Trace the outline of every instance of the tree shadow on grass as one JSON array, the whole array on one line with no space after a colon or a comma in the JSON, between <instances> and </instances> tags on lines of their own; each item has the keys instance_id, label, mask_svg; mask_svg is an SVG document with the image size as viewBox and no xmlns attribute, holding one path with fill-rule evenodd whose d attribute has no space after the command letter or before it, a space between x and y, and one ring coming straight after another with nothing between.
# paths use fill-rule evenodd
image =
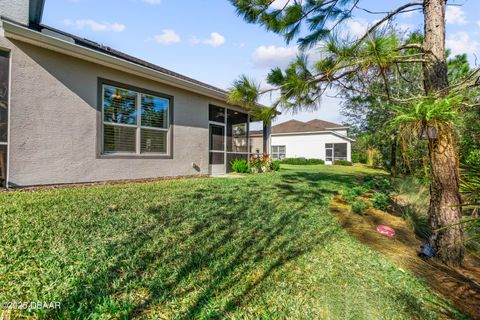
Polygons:
<instances>
[{"instance_id":1,"label":"tree shadow on grass","mask_svg":"<svg viewBox=\"0 0 480 320\"><path fill-rule=\"evenodd\" d=\"M87 269L61 301L63 309L48 311L39 315L47 319L96 318L100 316L129 319L154 317L169 318L207 318L216 319L228 317L237 312L250 315L244 308L250 300L261 299L261 290L276 290L271 275L286 265L330 242L338 230L334 223L320 226L312 221L312 216L317 216L337 189L355 185L357 176L304 172L292 173L288 172L269 183L256 178L251 181L209 181L207 186L193 186L179 192L175 201L149 206L144 210L145 222L138 225L132 225L127 234L119 239L106 242L103 251L108 253L88 265ZM412 316L419 314L418 299L402 291L399 296L406 306L411 305Z\"/></svg>"},{"instance_id":2,"label":"tree shadow on grass","mask_svg":"<svg viewBox=\"0 0 480 320\"><path fill-rule=\"evenodd\" d=\"M304 197L301 190L290 190L284 185L273 186L261 184L268 191L256 193L238 183L237 194L225 194L226 190L211 190L207 188L197 188L187 193L188 203L160 206L150 206L147 211L149 222L140 226L132 226L130 233L124 239L108 242L104 251L108 253L104 260L88 266L88 271L78 280L74 289L63 298L62 309L49 311L41 317L48 318L83 318L100 314L111 313L120 318L135 318L164 309L171 317L194 318L203 317L220 318L240 307L247 296L276 270L328 241L333 231L327 228L313 232L315 226L308 222L310 217L304 215L304 209L331 195L332 191L319 190ZM278 204L285 191L303 207L287 210ZM147 292L139 299L122 298L140 290ZM265 192L270 192L270 196L266 196Z\"/></svg>"}]
</instances>

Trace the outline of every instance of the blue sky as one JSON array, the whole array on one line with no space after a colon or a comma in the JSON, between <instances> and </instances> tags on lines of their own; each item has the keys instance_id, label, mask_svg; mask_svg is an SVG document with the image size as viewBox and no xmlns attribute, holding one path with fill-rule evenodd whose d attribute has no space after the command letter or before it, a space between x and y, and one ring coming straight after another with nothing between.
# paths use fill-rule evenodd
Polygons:
<instances>
[{"instance_id":1,"label":"blue sky","mask_svg":"<svg viewBox=\"0 0 480 320\"><path fill-rule=\"evenodd\" d=\"M246 74L260 81L264 79L269 69L275 66L284 66L299 52L294 44L286 45L282 38L256 25L248 24L235 14L235 8L226 0L50 0L46 0L43 23L95 41L175 71L222 88L227 88L241 74ZM449 6L447 13L447 45L455 53L468 52L472 64L475 64L475 53L480 53L480 0L458 0L448 2L456 6ZM278 118L276 122L282 122L292 118L303 120L317 118L337 122L343 121L339 111L340 100L332 92L322 100L319 110L312 112L301 112L295 115L284 114ZM382 17L357 11L353 20L345 27L352 35L359 34L373 21ZM376 11L388 10L408 2L401 0L380 1L376 0L365 0L360 2L363 8ZM395 22L400 28L411 30L422 28L421 13L402 14ZM276 5L281 5L282 0L276 0Z\"/></svg>"}]
</instances>

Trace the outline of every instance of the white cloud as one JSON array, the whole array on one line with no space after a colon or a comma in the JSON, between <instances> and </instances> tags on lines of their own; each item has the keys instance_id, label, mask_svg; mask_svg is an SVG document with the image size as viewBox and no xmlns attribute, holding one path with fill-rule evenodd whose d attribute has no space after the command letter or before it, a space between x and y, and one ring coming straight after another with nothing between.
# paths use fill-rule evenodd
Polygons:
<instances>
[{"instance_id":1,"label":"white cloud","mask_svg":"<svg viewBox=\"0 0 480 320\"><path fill-rule=\"evenodd\" d=\"M209 45L215 47L222 46L225 42L225 37L220 34L217 32L212 32L209 38L207 39L202 40L196 37L191 37L190 42L195 45L198 44L202 44Z\"/></svg>"},{"instance_id":2,"label":"white cloud","mask_svg":"<svg viewBox=\"0 0 480 320\"><path fill-rule=\"evenodd\" d=\"M458 32L454 34L447 38L446 43L446 47L451 50L453 55L462 54L464 53L471 54L478 52L480 45L478 41L471 40L469 35L465 32Z\"/></svg>"},{"instance_id":3,"label":"white cloud","mask_svg":"<svg viewBox=\"0 0 480 320\"><path fill-rule=\"evenodd\" d=\"M256 49L252 56L252 59L255 66L259 68L276 67L284 67L295 58L299 51L297 47L277 47L272 45L270 46L261 46Z\"/></svg>"},{"instance_id":4,"label":"white cloud","mask_svg":"<svg viewBox=\"0 0 480 320\"><path fill-rule=\"evenodd\" d=\"M161 34L157 35L154 36L154 41L160 44L169 44L182 42L180 37L174 30L170 29L164 29Z\"/></svg>"},{"instance_id":5,"label":"white cloud","mask_svg":"<svg viewBox=\"0 0 480 320\"><path fill-rule=\"evenodd\" d=\"M446 22L450 24L454 24L463 25L467 23L468 22L466 18L465 14L461 7L455 6L448 6L446 10Z\"/></svg>"},{"instance_id":6,"label":"white cloud","mask_svg":"<svg viewBox=\"0 0 480 320\"><path fill-rule=\"evenodd\" d=\"M154 5L156 4L160 4L161 2L161 0L144 0L142 1L148 4L152 4Z\"/></svg>"},{"instance_id":7,"label":"white cloud","mask_svg":"<svg viewBox=\"0 0 480 320\"><path fill-rule=\"evenodd\" d=\"M79 19L75 20L65 19L64 24L68 26L73 26L78 29L90 28L92 30L96 32L110 31L117 32L123 32L127 27L123 24L115 22L113 23L103 22L101 23L91 19Z\"/></svg>"},{"instance_id":8,"label":"white cloud","mask_svg":"<svg viewBox=\"0 0 480 320\"><path fill-rule=\"evenodd\" d=\"M351 35L358 38L364 35L368 29L368 23L366 20L362 19L348 19L346 23L350 36Z\"/></svg>"},{"instance_id":9,"label":"white cloud","mask_svg":"<svg viewBox=\"0 0 480 320\"><path fill-rule=\"evenodd\" d=\"M225 43L225 38L220 34L216 32L212 32L210 35L210 38L204 41L203 43L216 47L221 45Z\"/></svg>"},{"instance_id":10,"label":"white cloud","mask_svg":"<svg viewBox=\"0 0 480 320\"><path fill-rule=\"evenodd\" d=\"M289 2L293 3L293 0L274 0L274 1L270 6L271 8L278 9L283 9L288 2L291 1Z\"/></svg>"}]
</instances>

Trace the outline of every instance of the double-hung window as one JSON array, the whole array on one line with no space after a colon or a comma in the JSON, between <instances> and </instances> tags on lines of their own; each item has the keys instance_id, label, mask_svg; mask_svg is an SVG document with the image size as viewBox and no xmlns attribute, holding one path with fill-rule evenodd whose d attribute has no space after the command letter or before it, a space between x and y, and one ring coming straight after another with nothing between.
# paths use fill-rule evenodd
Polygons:
<instances>
[{"instance_id":1,"label":"double-hung window","mask_svg":"<svg viewBox=\"0 0 480 320\"><path fill-rule=\"evenodd\" d=\"M103 108L102 112L103 122L103 153L107 154L168 155L169 146L171 99L124 88L108 85L102 85Z\"/></svg>"},{"instance_id":2,"label":"double-hung window","mask_svg":"<svg viewBox=\"0 0 480 320\"><path fill-rule=\"evenodd\" d=\"M271 155L272 155L272 159L277 160L281 160L285 159L286 155L286 146L284 145L280 146L272 146L272 150Z\"/></svg>"}]
</instances>

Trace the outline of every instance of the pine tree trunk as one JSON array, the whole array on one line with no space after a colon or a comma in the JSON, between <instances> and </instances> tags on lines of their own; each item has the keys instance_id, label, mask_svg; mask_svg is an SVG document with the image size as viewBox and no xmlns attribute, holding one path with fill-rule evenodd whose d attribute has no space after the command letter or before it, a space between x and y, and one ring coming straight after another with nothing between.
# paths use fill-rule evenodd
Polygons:
<instances>
[{"instance_id":1,"label":"pine tree trunk","mask_svg":"<svg viewBox=\"0 0 480 320\"><path fill-rule=\"evenodd\" d=\"M438 139L429 141L431 169L431 177L429 219L432 230L440 230L433 233L431 241L438 257L445 263L449 265L460 265L464 256L463 233L462 226L458 224L461 218L461 208L458 206L461 202L459 191L459 176L457 156L453 139L452 130L450 129L438 133Z\"/></svg>"},{"instance_id":2,"label":"pine tree trunk","mask_svg":"<svg viewBox=\"0 0 480 320\"><path fill-rule=\"evenodd\" d=\"M463 230L459 224L461 217L461 200L459 192L459 174L456 148L452 129L448 127L441 130L437 127L437 136L429 138L429 149L431 172L431 183L430 192L431 196L429 214L430 225L433 231L431 241L437 256L441 261L449 265L460 265L464 255ZM424 48L426 61L423 65L425 94L433 94L443 97L447 95L448 81L445 53L445 18L446 0L424 0L424 18L425 32Z\"/></svg>"}]
</instances>

